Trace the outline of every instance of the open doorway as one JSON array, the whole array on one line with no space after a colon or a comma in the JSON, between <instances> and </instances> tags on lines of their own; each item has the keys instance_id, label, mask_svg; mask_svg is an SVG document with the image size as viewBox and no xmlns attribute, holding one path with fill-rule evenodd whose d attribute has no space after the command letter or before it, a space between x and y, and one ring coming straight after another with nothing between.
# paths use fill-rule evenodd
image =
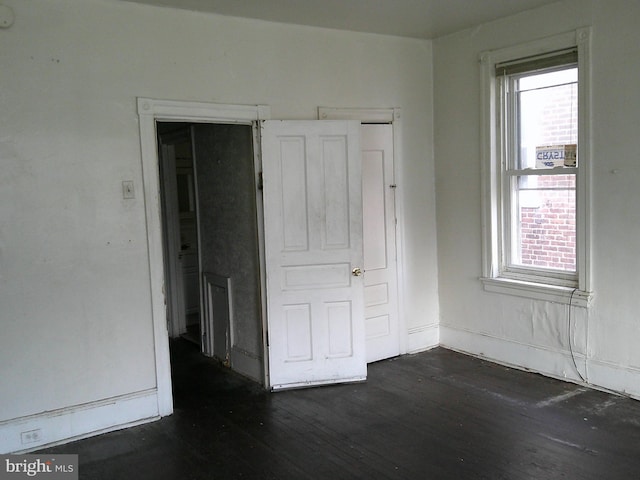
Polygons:
<instances>
[{"instance_id":1,"label":"open doorway","mask_svg":"<svg viewBox=\"0 0 640 480\"><path fill-rule=\"evenodd\" d=\"M254 163L253 130L251 124L235 124L172 122L157 121L156 125L162 217L164 275L168 332L173 344L180 338L196 344L203 354L215 358L226 366L262 383L262 367L258 366L262 361L262 309L256 176Z\"/></svg>"},{"instance_id":2,"label":"open doorway","mask_svg":"<svg viewBox=\"0 0 640 480\"><path fill-rule=\"evenodd\" d=\"M198 261L199 245L197 227L197 220L193 150L190 124L164 122L157 124L159 161L161 181L161 197L163 228L163 243L167 308L167 323L169 335L173 339L181 337L201 347L200 273Z\"/></svg>"}]
</instances>

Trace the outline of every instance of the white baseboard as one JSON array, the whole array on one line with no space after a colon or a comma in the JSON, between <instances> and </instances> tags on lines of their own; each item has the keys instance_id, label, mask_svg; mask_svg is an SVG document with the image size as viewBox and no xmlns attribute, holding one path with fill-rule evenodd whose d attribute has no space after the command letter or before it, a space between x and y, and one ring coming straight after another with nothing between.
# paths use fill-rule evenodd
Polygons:
<instances>
[{"instance_id":1,"label":"white baseboard","mask_svg":"<svg viewBox=\"0 0 640 480\"><path fill-rule=\"evenodd\" d=\"M119 429L159 419L157 389L144 391L103 400L0 422L0 453L23 453Z\"/></svg>"},{"instance_id":2,"label":"white baseboard","mask_svg":"<svg viewBox=\"0 0 640 480\"><path fill-rule=\"evenodd\" d=\"M439 336L439 328L437 324L424 326L409 329L407 339L407 354L416 353L427 350L439 345L440 341Z\"/></svg>"},{"instance_id":3,"label":"white baseboard","mask_svg":"<svg viewBox=\"0 0 640 480\"><path fill-rule=\"evenodd\" d=\"M610 363L596 360L593 360L588 362L588 379L590 383L631 397L640 400L640 369L636 368L624 367Z\"/></svg>"},{"instance_id":4,"label":"white baseboard","mask_svg":"<svg viewBox=\"0 0 640 480\"><path fill-rule=\"evenodd\" d=\"M640 369L632 368L591 359L585 360L584 354L574 353L573 360L570 352L515 342L510 340L440 325L440 344L444 347L518 369L531 371L554 378L626 395L640 400ZM579 370L582 378L577 374L574 360Z\"/></svg>"}]
</instances>

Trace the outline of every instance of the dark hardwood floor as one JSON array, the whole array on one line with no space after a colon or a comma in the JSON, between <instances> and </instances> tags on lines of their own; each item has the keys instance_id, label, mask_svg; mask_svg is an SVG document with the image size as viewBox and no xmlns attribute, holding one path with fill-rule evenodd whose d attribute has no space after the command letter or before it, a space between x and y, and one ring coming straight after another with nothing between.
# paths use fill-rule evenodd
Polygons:
<instances>
[{"instance_id":1,"label":"dark hardwood floor","mask_svg":"<svg viewBox=\"0 0 640 480\"><path fill-rule=\"evenodd\" d=\"M348 479L640 479L640 402L486 362L440 348L369 365L369 375L366 383L269 393L200 355L195 347L184 340L172 343L175 414L160 421L48 449L47 452L79 454L81 479L104 480L129 479Z\"/></svg>"}]
</instances>

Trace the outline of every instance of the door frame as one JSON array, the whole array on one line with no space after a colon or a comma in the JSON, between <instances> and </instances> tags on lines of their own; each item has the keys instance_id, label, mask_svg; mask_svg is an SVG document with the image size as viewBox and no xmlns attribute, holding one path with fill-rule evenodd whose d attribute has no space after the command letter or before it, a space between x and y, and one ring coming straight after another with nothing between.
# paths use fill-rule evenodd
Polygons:
<instances>
[{"instance_id":1,"label":"door frame","mask_svg":"<svg viewBox=\"0 0 640 480\"><path fill-rule=\"evenodd\" d=\"M147 232L151 311L154 342L158 415L165 416L173 413L173 402L168 330L167 329L164 284L165 274L164 270L158 147L156 127L156 121L163 121L193 123L214 123L254 125L254 150L256 174L261 169L255 124L257 121L270 119L271 115L270 107L265 105L236 105L138 98L137 105L139 121L144 198ZM262 201L258 194L257 201L259 244L263 245ZM266 329L264 323L266 316L265 296L262 294L262 314L263 353L266 348ZM264 252L262 245L259 251L261 268L261 288L264 294ZM267 382L268 363L264 360L265 380Z\"/></svg>"},{"instance_id":2,"label":"door frame","mask_svg":"<svg viewBox=\"0 0 640 480\"><path fill-rule=\"evenodd\" d=\"M165 287L167 308L170 312L168 326L171 338L176 338L186 331L187 323L186 298L184 292L184 274L181 260L182 256L180 236L181 226L181 215L178 204L178 193L177 176L182 167L177 167L175 147L176 142L191 141L191 129L186 126L179 130L158 134L157 141L159 142L158 149L159 156L158 160L161 165L160 181L162 209L163 233L166 242L164 246L167 254L165 258ZM194 186L193 197L198 196ZM197 234L195 239L199 244L199 238ZM190 169L193 176L193 164ZM200 277L198 283L199 287L201 283ZM197 210L194 205L194 212Z\"/></svg>"},{"instance_id":3,"label":"door frame","mask_svg":"<svg viewBox=\"0 0 640 480\"><path fill-rule=\"evenodd\" d=\"M178 337L182 331L186 329L186 321L184 317L184 297L182 289L181 274L178 260L180 240L179 212L177 196L177 182L175 174L175 146L162 144L160 135L159 138L159 161L162 165L160 176L161 202L161 218L164 223L163 233L165 242L163 248L166 253L164 256L166 304L169 319L168 324L169 335L173 338ZM169 156L173 155L173 161Z\"/></svg>"},{"instance_id":4,"label":"door frame","mask_svg":"<svg viewBox=\"0 0 640 480\"><path fill-rule=\"evenodd\" d=\"M399 352L402 356L408 352L409 334L405 317L404 284L404 245L403 241L404 235L404 204L402 190L403 181L401 165L402 161L401 149L402 127L402 113L400 108L354 108L332 107L318 107L318 119L323 120L337 119L348 120L358 120L362 123L379 124L391 124L393 133L394 174L396 189L395 205L397 222L396 229L396 251L397 257L396 264L398 309L399 347Z\"/></svg>"}]
</instances>

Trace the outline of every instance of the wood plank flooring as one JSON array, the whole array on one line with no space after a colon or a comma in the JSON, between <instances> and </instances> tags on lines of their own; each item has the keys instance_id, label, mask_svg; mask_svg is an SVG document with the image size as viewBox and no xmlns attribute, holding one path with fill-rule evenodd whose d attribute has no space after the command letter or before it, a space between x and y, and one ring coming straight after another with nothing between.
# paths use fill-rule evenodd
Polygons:
<instances>
[{"instance_id":1,"label":"wood plank flooring","mask_svg":"<svg viewBox=\"0 0 640 480\"><path fill-rule=\"evenodd\" d=\"M175 414L160 421L49 449L45 452L79 453L81 479L101 480L226 479L538 479L640 479L640 402L504 367L439 348L430 351L371 364L367 383L269 393L200 355L187 341L177 341L172 344Z\"/></svg>"}]
</instances>

